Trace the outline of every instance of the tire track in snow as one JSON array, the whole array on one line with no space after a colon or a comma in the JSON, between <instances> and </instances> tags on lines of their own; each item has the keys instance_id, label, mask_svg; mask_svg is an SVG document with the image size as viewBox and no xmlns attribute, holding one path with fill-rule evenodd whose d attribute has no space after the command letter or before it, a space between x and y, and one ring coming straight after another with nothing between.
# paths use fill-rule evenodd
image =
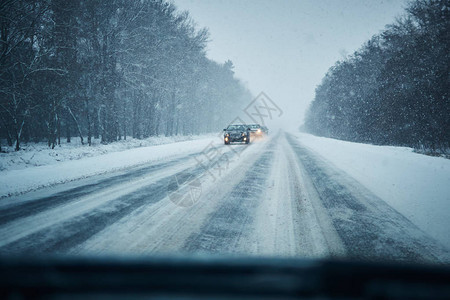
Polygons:
<instances>
[{"instance_id":1,"label":"tire track in snow","mask_svg":"<svg viewBox=\"0 0 450 300\"><path fill-rule=\"evenodd\" d=\"M76 198L69 202L52 209L47 210L32 216L17 220L0 227L0 235L4 238L0 242L0 253L25 253L29 254L50 252L51 253L62 253L86 240L98 232L109 226L124 216L145 205L153 204L162 200L167 196L167 188L172 177L178 174L182 184L190 177L182 175L187 172L195 176L205 172L203 167L192 162L181 166L167 166L158 172L154 172L129 183L121 183L106 191L80 198ZM230 159L234 155L233 151L226 151L231 154ZM192 155L181 159L184 161ZM51 220L54 216L58 220Z\"/></svg>"},{"instance_id":2,"label":"tire track in snow","mask_svg":"<svg viewBox=\"0 0 450 300\"><path fill-rule=\"evenodd\" d=\"M347 256L353 259L411 261L424 262L449 261L449 251L445 249L434 240L423 232L406 218L347 175L328 164L301 145L293 136L288 135L287 137L306 173L312 182L315 190L321 202L346 248Z\"/></svg>"},{"instance_id":3,"label":"tire track in snow","mask_svg":"<svg viewBox=\"0 0 450 300\"><path fill-rule=\"evenodd\" d=\"M279 250L287 247L283 244L288 244L295 245L295 252L291 251L292 254L303 257L318 257L337 256L344 252L342 244L337 234L333 229L318 213L319 208L312 200L307 193L305 178L302 173L301 166L291 146L288 142L284 133L281 133L282 138L280 142L279 161L272 177L274 182L274 190L271 195L272 201L277 204L276 214L278 224L275 228L277 234L275 239L277 248L276 255L283 254ZM291 235L287 235L286 231L291 231Z\"/></svg>"},{"instance_id":4,"label":"tire track in snow","mask_svg":"<svg viewBox=\"0 0 450 300\"><path fill-rule=\"evenodd\" d=\"M265 190L268 175L267 171L271 166L274 154L273 149L279 137L274 137L268 143L264 151L256 160L253 165L249 166L243 179L233 187L229 195L225 195L220 201L221 203L206 219L198 232L192 233L186 240L181 250L190 253L234 253L240 250L238 245L243 237L243 234L254 220L256 210L260 202L259 198Z\"/></svg>"},{"instance_id":5,"label":"tire track in snow","mask_svg":"<svg viewBox=\"0 0 450 300\"><path fill-rule=\"evenodd\" d=\"M70 250L69 253L76 254L84 253L89 255L108 254L147 254L158 255L179 254L185 252L182 248L185 240L194 232L199 232L203 222L211 212L215 211L221 203L222 196L230 191L241 179L247 170L261 154L260 149L264 149L266 145L265 141L247 145L223 146L223 149L229 149L234 152L236 159L230 158L230 163L221 176L215 179L207 172L203 173L198 177L202 186L202 193L196 204L187 208L177 206L167 198L154 204L148 204L133 212L124 216L123 218L86 241ZM228 183L224 186L222 182Z\"/></svg>"},{"instance_id":6,"label":"tire track in snow","mask_svg":"<svg viewBox=\"0 0 450 300\"><path fill-rule=\"evenodd\" d=\"M123 182L136 180L140 177L150 174L175 165L181 162L200 154L200 152L197 152L188 156L153 165L138 168L134 167L126 170L118 172L120 175L113 174L104 179L96 180L95 178L90 179L90 183L66 190L47 196L37 198L30 201L23 202L18 204L14 203L0 207L0 226L12 221L29 216L34 215L40 212L68 203L77 199L94 193Z\"/></svg>"}]
</instances>

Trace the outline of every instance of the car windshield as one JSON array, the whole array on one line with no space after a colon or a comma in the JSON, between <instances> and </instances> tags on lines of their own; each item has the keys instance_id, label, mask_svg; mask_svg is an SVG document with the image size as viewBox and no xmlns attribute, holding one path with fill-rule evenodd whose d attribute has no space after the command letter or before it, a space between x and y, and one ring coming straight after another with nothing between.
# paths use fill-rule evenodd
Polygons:
<instances>
[{"instance_id":1,"label":"car windshield","mask_svg":"<svg viewBox=\"0 0 450 300\"><path fill-rule=\"evenodd\" d=\"M83 256L224 257L335 259L355 261L450 264L450 102L449 98L450 10L449 0L282 0L247 0L243 1L203 0L127 0L120 1L8 0L0 3L0 257L60 255L64 257Z\"/></svg>"},{"instance_id":2,"label":"car windshield","mask_svg":"<svg viewBox=\"0 0 450 300\"><path fill-rule=\"evenodd\" d=\"M234 131L245 131L246 129L247 128L243 125L232 125L228 126L227 130Z\"/></svg>"}]
</instances>

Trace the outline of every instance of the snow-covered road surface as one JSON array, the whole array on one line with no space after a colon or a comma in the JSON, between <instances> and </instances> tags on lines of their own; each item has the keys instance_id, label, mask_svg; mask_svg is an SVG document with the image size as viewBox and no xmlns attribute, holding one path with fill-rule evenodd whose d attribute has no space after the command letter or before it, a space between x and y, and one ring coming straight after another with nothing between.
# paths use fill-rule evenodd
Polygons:
<instances>
[{"instance_id":1,"label":"snow-covered road surface","mask_svg":"<svg viewBox=\"0 0 450 300\"><path fill-rule=\"evenodd\" d=\"M205 153L195 147L185 150L182 155L173 156L117 171L59 185L0 200L0 254L39 254L43 253L104 255L117 254L214 254L315 257L346 257L362 259L384 259L402 261L437 262L450 262L450 252L442 244L431 237L360 183L303 145L298 137L285 133L280 133L250 144L225 146L214 140L213 145L223 153L219 159L221 169L205 167Z\"/></svg>"}]
</instances>

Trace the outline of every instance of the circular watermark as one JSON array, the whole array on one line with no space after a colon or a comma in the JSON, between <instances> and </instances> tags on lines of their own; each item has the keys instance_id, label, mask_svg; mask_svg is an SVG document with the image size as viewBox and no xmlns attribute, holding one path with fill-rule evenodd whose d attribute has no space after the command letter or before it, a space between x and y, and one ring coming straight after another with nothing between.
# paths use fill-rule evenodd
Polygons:
<instances>
[{"instance_id":1,"label":"circular watermark","mask_svg":"<svg viewBox=\"0 0 450 300\"><path fill-rule=\"evenodd\" d=\"M200 180L195 176L188 172L181 172L171 177L168 184L167 189L169 198L175 205L183 207L190 207L199 201L202 192L202 188Z\"/></svg>"}]
</instances>

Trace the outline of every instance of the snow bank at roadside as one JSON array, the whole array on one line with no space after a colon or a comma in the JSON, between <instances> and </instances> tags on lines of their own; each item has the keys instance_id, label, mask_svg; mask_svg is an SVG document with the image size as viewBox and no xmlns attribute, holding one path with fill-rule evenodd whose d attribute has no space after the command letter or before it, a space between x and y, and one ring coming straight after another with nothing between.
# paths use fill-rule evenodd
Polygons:
<instances>
[{"instance_id":1,"label":"snow bank at roadside","mask_svg":"<svg viewBox=\"0 0 450 300\"><path fill-rule=\"evenodd\" d=\"M414 153L411 148L386 146L378 146L348 142L333 139L318 137L309 134L297 133L296 135L302 144L354 178L410 220L420 228L450 248L450 235L448 231L450 227L450 160L438 157L432 157Z\"/></svg>"},{"instance_id":2,"label":"snow bank at roadside","mask_svg":"<svg viewBox=\"0 0 450 300\"><path fill-rule=\"evenodd\" d=\"M194 140L178 142L166 143L166 144L150 146L118 151L122 147L130 147L131 143L121 146L112 144L110 145L98 146L98 148L106 147L106 149L94 150L89 153L89 148L85 147L89 154L81 156L84 159L74 159L56 163L51 160L41 160L49 163L45 165L15 169L0 172L0 197L12 195L36 189L42 187L75 180L126 168L181 155L186 155L190 153L201 151L213 141L218 141L217 136L211 135L201 137L197 136ZM70 153L76 153L80 150L74 146L67 149L60 149L57 153L61 154L61 157L71 157ZM47 154L36 153L35 155L44 156ZM2 156L0 160L4 160L6 156ZM109 152L105 154L101 154L102 151ZM89 155L93 157L86 157Z\"/></svg>"},{"instance_id":3,"label":"snow bank at roadside","mask_svg":"<svg viewBox=\"0 0 450 300\"><path fill-rule=\"evenodd\" d=\"M145 139L139 139L129 138L105 145L101 144L99 139L92 139L92 146L82 145L79 138L72 138L72 143L67 143L65 139L61 141L61 145L56 146L54 149L49 148L46 143L30 143L21 145L21 150L17 152L14 151L14 147L6 147L2 145L2 150L7 153L0 153L0 171L4 171L17 170L32 167L47 165L61 162L69 160L77 160L87 157L91 157L113 152L121 151L134 148L151 146L171 143L183 141L200 139L209 137L211 135L195 135L193 136L174 136L168 137L162 136L152 137Z\"/></svg>"}]
</instances>

